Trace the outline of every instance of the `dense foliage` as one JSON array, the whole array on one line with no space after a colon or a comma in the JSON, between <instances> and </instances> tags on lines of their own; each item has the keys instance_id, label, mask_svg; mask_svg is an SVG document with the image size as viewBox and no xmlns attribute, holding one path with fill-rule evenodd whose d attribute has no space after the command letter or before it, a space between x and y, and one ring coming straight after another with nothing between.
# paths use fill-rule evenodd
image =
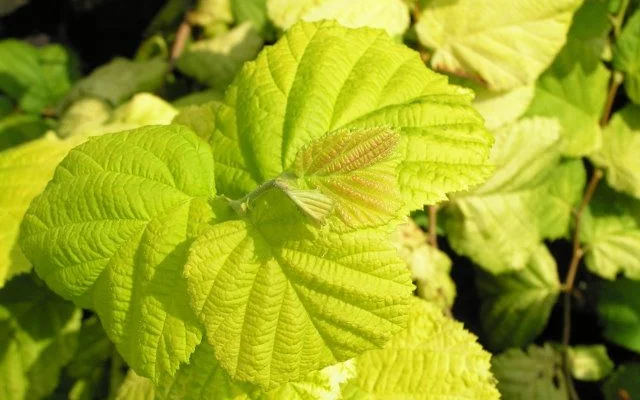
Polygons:
<instances>
[{"instance_id":1,"label":"dense foliage","mask_svg":"<svg viewBox=\"0 0 640 400\"><path fill-rule=\"evenodd\" d=\"M0 41L0 399L520 399L640 399L640 4L631 0L233 0L167 1L151 20L132 58L118 57L83 74L83 58L64 40L9 38ZM0 2L0 17L31 7L24 0Z\"/></svg>"}]
</instances>

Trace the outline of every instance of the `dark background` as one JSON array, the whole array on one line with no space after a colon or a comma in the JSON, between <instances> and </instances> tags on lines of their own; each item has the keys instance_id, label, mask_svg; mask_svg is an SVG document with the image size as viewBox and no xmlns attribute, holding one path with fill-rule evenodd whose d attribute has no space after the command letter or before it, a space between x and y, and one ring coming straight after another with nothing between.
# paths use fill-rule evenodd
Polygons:
<instances>
[{"instance_id":1,"label":"dark background","mask_svg":"<svg viewBox=\"0 0 640 400\"><path fill-rule=\"evenodd\" d=\"M154 16L167 0L32 0L27 4L8 15L0 18L0 38L10 37L29 40L36 44L50 42L61 43L73 49L82 61L84 73L108 61L116 55L131 57L144 37L144 32Z\"/></svg>"}]
</instances>

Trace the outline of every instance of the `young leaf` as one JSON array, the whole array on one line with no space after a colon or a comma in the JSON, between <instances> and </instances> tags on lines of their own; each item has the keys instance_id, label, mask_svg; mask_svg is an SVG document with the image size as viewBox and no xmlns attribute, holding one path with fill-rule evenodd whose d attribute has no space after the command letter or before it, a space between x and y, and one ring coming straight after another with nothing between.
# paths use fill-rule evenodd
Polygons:
<instances>
[{"instance_id":1,"label":"young leaf","mask_svg":"<svg viewBox=\"0 0 640 400\"><path fill-rule=\"evenodd\" d=\"M640 296L637 295L640 288L640 282L626 279L619 279L615 281L603 281L598 283L597 288L597 295L598 301L596 310L601 324L604 328L603 334L605 338L619 345L640 353Z\"/></svg>"},{"instance_id":2,"label":"young leaf","mask_svg":"<svg viewBox=\"0 0 640 400\"><path fill-rule=\"evenodd\" d=\"M48 290L44 285L35 283L30 276L25 275L15 278L0 291L0 399L43 399L52 392L57 385L61 369L73 356L77 343L81 317L81 311Z\"/></svg>"},{"instance_id":3,"label":"young leaf","mask_svg":"<svg viewBox=\"0 0 640 400\"><path fill-rule=\"evenodd\" d=\"M274 46L265 48L255 61L247 64L228 90L224 105L220 108L212 141L216 163L216 178L221 193L231 197L241 197L263 182L276 177L291 166L300 150L311 142L341 129L387 127L399 133L402 161L398 169L400 188L404 201L411 210L445 198L446 193L465 189L482 181L491 171L487 158L492 144L492 136L483 129L481 117L470 106L471 95L469 91L448 84L446 78L426 69L417 53L395 43L382 31L369 29L349 29L332 22L301 23L293 27Z\"/></svg>"},{"instance_id":4,"label":"young leaf","mask_svg":"<svg viewBox=\"0 0 640 400\"><path fill-rule=\"evenodd\" d=\"M607 181L614 189L627 193L635 197L640 198L640 155L640 106L630 105L615 114L604 132L607 139L604 143L599 153L595 154L592 158L597 165L605 169Z\"/></svg>"},{"instance_id":5,"label":"young leaf","mask_svg":"<svg viewBox=\"0 0 640 400\"><path fill-rule=\"evenodd\" d=\"M356 377L346 384L345 392L351 392L351 397L344 395L347 399L364 398L387 399L404 398L441 400L459 398L497 400L500 396L495 387L495 380L490 371L490 354L484 351L473 335L463 329L462 324L444 316L438 308L421 300L414 299L412 315L407 329L393 338L384 349L368 351L356 359Z\"/></svg>"},{"instance_id":6,"label":"young leaf","mask_svg":"<svg viewBox=\"0 0 640 400\"><path fill-rule=\"evenodd\" d=\"M523 270L505 274L495 275L480 271L476 282L479 294L482 300L480 316L488 347L500 351L504 350L510 347L522 347L529 344L544 330L551 312L560 292L560 284L555 260L544 244L540 244Z\"/></svg>"},{"instance_id":7,"label":"young leaf","mask_svg":"<svg viewBox=\"0 0 640 400\"><path fill-rule=\"evenodd\" d=\"M591 345L589 346L577 346L569 347L568 352L568 360L570 371L574 378L585 381L600 381L610 374L614 368L614 362L609 358L605 345Z\"/></svg>"},{"instance_id":8,"label":"young leaf","mask_svg":"<svg viewBox=\"0 0 640 400\"><path fill-rule=\"evenodd\" d=\"M217 358L233 379L250 381L266 388L273 388L278 384L302 378L308 373L334 363L346 360L374 347L380 347L405 325L410 297L413 286L406 268L389 242L386 230L363 228L346 232L335 216L325 227L315 228L281 190L267 190L253 202L244 219L219 223L209 227L192 245L185 270L192 306L205 327L208 341L215 347Z\"/></svg>"},{"instance_id":9,"label":"young leaf","mask_svg":"<svg viewBox=\"0 0 640 400\"><path fill-rule=\"evenodd\" d=\"M401 137L389 128L366 128L364 129L349 129L338 131L314 142L300 151L288 172L303 181L305 186L318 190L334 201L338 215L345 224L353 227L380 226L398 218L402 205L401 194L398 188L396 171L400 160L397 156L397 147Z\"/></svg>"},{"instance_id":10,"label":"young leaf","mask_svg":"<svg viewBox=\"0 0 640 400\"><path fill-rule=\"evenodd\" d=\"M492 362L492 370L498 382L498 388L504 400L526 399L531 400L567 400L569 397L562 365L562 356L550 344L546 344L542 347L532 345L527 348L526 352L519 349L511 349L495 357Z\"/></svg>"},{"instance_id":11,"label":"young leaf","mask_svg":"<svg viewBox=\"0 0 640 400\"><path fill-rule=\"evenodd\" d=\"M623 273L627 277L633 279L640 279L640 200L618 193L602 185L597 191L584 214L581 226L580 239L585 244L586 264L590 271L606 279L615 279L618 274Z\"/></svg>"},{"instance_id":12,"label":"young leaf","mask_svg":"<svg viewBox=\"0 0 640 400\"><path fill-rule=\"evenodd\" d=\"M558 124L549 119L535 118L521 121L496 132L496 145L493 150L492 159L498 167L493 176L484 184L470 192L456 196L446 210L444 223L450 243L457 252L470 257L478 264L492 273L523 269L543 237L565 231L568 226L569 208L561 209L551 218L547 215L557 204L549 185L550 177L560 158Z\"/></svg>"},{"instance_id":13,"label":"young leaf","mask_svg":"<svg viewBox=\"0 0 640 400\"><path fill-rule=\"evenodd\" d=\"M625 73L625 88L628 96L635 104L640 104L640 10L637 10L629 19L615 45L612 59L615 69Z\"/></svg>"},{"instance_id":14,"label":"young leaf","mask_svg":"<svg viewBox=\"0 0 640 400\"><path fill-rule=\"evenodd\" d=\"M0 222L0 287L13 276L30 270L31 265L17 245L20 225L30 203L36 196L40 194L52 176L56 166L73 146L79 142L75 141L61 141L55 135L51 134L42 138L0 153Z\"/></svg>"},{"instance_id":15,"label":"young leaf","mask_svg":"<svg viewBox=\"0 0 640 400\"><path fill-rule=\"evenodd\" d=\"M627 399L634 399L640 397L640 380L638 380L638 376L640 376L640 363L628 363L620 366L610 378L605 383L602 388L603 393L606 400L621 400L621 396L626 396Z\"/></svg>"},{"instance_id":16,"label":"young leaf","mask_svg":"<svg viewBox=\"0 0 640 400\"><path fill-rule=\"evenodd\" d=\"M178 60L176 65L179 70L186 75L192 77L197 81L219 90L223 90L229 85L244 63L255 58L264 43L251 24L248 22L236 27L227 33L212 38L194 42L190 45Z\"/></svg>"},{"instance_id":17,"label":"young leaf","mask_svg":"<svg viewBox=\"0 0 640 400\"><path fill-rule=\"evenodd\" d=\"M564 154L570 156L583 156L592 153L600 148L602 140L599 122L607 96L610 73L597 57L585 51L579 43L570 40L560 53L552 65L540 78L536 83L536 92L527 114L531 116L536 115L548 117L557 117L562 127Z\"/></svg>"},{"instance_id":18,"label":"young leaf","mask_svg":"<svg viewBox=\"0 0 640 400\"><path fill-rule=\"evenodd\" d=\"M174 373L180 362L186 362L201 339L200 326L189 307L185 282L182 275L189 239L197 235L202 224L211 218L213 212L208 201L215 192L212 158L209 147L187 128L180 126L149 126L130 131L97 137L72 150L58 167L54 176L42 195L33 201L23 223L21 235L21 246L40 275L54 291L84 307L95 309L108 335L129 365L142 375L157 381L161 376Z\"/></svg>"},{"instance_id":19,"label":"young leaf","mask_svg":"<svg viewBox=\"0 0 640 400\"><path fill-rule=\"evenodd\" d=\"M580 6L582 0L522 0L515 2L508 0L461 0L454 2L447 0L435 0L427 2L416 25L417 36L425 46L434 48L435 52L431 58L431 65L436 69L485 81L489 89L497 91L506 90L533 83L536 79L551 63L565 42L565 37L570 25L574 11Z\"/></svg>"}]
</instances>

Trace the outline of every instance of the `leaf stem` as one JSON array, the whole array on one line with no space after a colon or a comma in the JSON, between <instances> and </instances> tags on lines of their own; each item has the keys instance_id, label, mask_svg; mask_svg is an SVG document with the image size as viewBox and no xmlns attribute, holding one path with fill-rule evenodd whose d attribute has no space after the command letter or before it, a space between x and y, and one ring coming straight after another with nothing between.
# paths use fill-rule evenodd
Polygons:
<instances>
[{"instance_id":1,"label":"leaf stem","mask_svg":"<svg viewBox=\"0 0 640 400\"><path fill-rule=\"evenodd\" d=\"M429 221L428 230L428 244L434 248L438 249L437 236L437 219L438 205L431 205L426 207L425 207L428 214L428 223Z\"/></svg>"}]
</instances>

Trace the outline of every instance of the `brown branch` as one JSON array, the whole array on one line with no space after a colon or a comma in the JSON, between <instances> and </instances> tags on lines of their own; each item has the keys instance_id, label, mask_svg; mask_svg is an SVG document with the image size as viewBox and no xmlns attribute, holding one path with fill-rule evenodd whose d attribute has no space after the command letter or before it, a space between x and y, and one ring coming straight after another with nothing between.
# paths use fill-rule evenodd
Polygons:
<instances>
[{"instance_id":1,"label":"brown branch","mask_svg":"<svg viewBox=\"0 0 640 400\"><path fill-rule=\"evenodd\" d=\"M428 244L433 247L437 249L438 248L437 237L437 217L438 205L431 205L426 207L425 207L428 214L429 221L428 230Z\"/></svg>"}]
</instances>

